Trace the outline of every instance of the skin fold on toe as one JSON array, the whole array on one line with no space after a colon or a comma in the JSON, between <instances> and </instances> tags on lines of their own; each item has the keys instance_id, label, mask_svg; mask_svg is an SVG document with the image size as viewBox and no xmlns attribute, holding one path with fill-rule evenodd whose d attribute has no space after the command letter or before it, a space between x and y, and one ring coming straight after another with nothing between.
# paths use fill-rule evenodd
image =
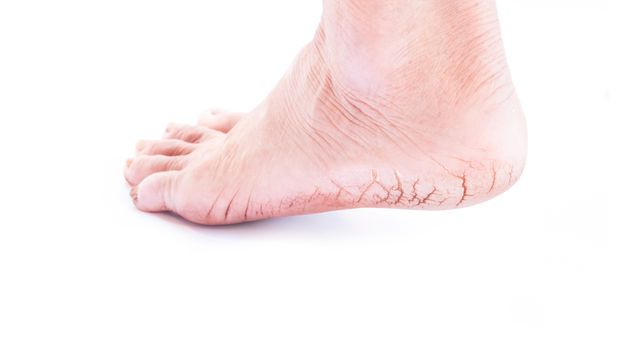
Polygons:
<instances>
[{"instance_id":1,"label":"skin fold on toe","mask_svg":"<svg viewBox=\"0 0 617 350\"><path fill-rule=\"evenodd\" d=\"M340 20L340 9L332 10L326 0L324 18L314 39L299 55L288 72L264 102L247 114L213 110L200 117L196 125L169 124L163 139L137 142L135 157L126 163L125 176L131 187L131 196L138 209L149 212L172 211L191 221L203 224L228 224L269 218L351 208L370 207L413 209L453 209L480 203L504 192L514 184L523 171L527 151L525 120L509 74L500 40L497 15L492 2L453 2L468 20L452 19L453 8L440 0L422 5L427 18L415 18L414 26L396 36L363 36L348 28L358 28L354 19L387 32L390 27L368 22L413 15L395 11L378 16L349 15ZM348 0L354 6L382 6L372 1L356 2ZM383 58L382 52L394 52L395 62L390 56Z\"/></svg>"}]
</instances>

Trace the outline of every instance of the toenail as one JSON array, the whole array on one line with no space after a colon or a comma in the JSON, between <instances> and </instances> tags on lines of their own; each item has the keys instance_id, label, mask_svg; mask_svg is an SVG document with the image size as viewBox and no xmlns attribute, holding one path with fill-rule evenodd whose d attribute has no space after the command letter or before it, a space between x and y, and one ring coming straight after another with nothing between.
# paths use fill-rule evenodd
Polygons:
<instances>
[{"instance_id":1,"label":"toenail","mask_svg":"<svg viewBox=\"0 0 617 350\"><path fill-rule=\"evenodd\" d=\"M137 202L138 196L138 192L137 187L132 187L130 191L130 195L133 201L133 202Z\"/></svg>"},{"instance_id":2,"label":"toenail","mask_svg":"<svg viewBox=\"0 0 617 350\"><path fill-rule=\"evenodd\" d=\"M136 145L136 149L137 151L141 151L145 148L146 142L142 140L141 140L139 141L138 141Z\"/></svg>"},{"instance_id":3,"label":"toenail","mask_svg":"<svg viewBox=\"0 0 617 350\"><path fill-rule=\"evenodd\" d=\"M167 124L165 131L167 133L169 133L173 131L174 130L181 129L183 125L178 123L172 123L174 122Z\"/></svg>"},{"instance_id":4,"label":"toenail","mask_svg":"<svg viewBox=\"0 0 617 350\"><path fill-rule=\"evenodd\" d=\"M130 167L133 161L133 159L127 159L126 164L127 169L129 167Z\"/></svg>"}]
</instances>

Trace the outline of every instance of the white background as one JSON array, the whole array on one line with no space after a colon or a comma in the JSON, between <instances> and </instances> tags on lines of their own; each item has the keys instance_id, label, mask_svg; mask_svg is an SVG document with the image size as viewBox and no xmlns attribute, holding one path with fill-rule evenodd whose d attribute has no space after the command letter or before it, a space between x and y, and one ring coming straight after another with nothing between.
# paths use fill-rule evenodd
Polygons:
<instances>
[{"instance_id":1,"label":"white background","mask_svg":"<svg viewBox=\"0 0 617 350\"><path fill-rule=\"evenodd\" d=\"M614 2L512 0L499 2L507 54L528 119L530 146L528 165L523 178L509 193L470 209L444 212L356 210L215 228L194 226L169 215L147 215L134 210L121 171L138 138L158 138L168 121L191 122L210 106L248 111L264 97L286 69L298 50L311 38L320 16L320 2L279 0L113 1L0 1L0 349L613 349L617 348L617 231L615 227L615 125L617 92L615 74L617 33L608 20L617 18Z\"/></svg>"}]
</instances>

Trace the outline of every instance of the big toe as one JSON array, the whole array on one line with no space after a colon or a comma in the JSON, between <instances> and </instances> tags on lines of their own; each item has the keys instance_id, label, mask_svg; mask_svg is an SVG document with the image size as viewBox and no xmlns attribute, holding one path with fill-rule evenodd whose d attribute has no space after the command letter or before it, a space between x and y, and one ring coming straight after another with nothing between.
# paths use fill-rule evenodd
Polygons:
<instances>
[{"instance_id":1,"label":"big toe","mask_svg":"<svg viewBox=\"0 0 617 350\"><path fill-rule=\"evenodd\" d=\"M136 207L140 210L148 212L154 212L173 211L175 207L174 203L176 190L176 184L181 173L177 171L167 171L153 174L147 177L138 185L131 188L131 196Z\"/></svg>"}]
</instances>

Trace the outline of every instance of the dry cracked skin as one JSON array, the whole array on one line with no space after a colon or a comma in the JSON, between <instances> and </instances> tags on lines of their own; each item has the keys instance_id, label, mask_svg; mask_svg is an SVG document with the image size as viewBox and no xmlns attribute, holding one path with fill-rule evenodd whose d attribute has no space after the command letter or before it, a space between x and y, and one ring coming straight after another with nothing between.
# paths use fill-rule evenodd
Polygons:
<instances>
[{"instance_id":1,"label":"dry cracked skin","mask_svg":"<svg viewBox=\"0 0 617 350\"><path fill-rule=\"evenodd\" d=\"M325 0L323 17L313 41L302 50L288 71L266 99L250 113L236 113L214 110L201 117L196 125L169 124L163 139L138 141L135 157L128 161L125 174L135 206L146 212L170 211L200 224L225 224L350 208L371 207L414 209L454 209L480 203L504 192L516 182L524 168L527 146L525 121L505 59L494 1L442 0L431 1L393 0L386 3L375 0Z\"/></svg>"}]
</instances>

